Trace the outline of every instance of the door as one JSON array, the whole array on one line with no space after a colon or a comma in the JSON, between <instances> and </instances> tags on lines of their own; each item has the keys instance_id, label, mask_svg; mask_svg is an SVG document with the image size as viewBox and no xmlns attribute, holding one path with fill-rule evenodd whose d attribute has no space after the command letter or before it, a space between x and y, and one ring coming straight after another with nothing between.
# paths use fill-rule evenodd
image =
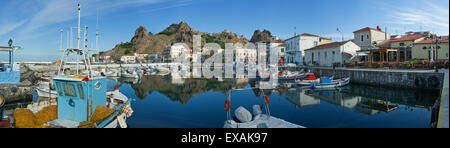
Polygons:
<instances>
[{"instance_id":1,"label":"door","mask_svg":"<svg viewBox=\"0 0 450 148\"><path fill-rule=\"evenodd\" d=\"M61 119L74 121L81 122L86 121L87 117L87 113L86 104L87 106L85 99L80 98L80 95L77 88L77 83L71 82L57 82L58 96L58 119Z\"/></svg>"}]
</instances>

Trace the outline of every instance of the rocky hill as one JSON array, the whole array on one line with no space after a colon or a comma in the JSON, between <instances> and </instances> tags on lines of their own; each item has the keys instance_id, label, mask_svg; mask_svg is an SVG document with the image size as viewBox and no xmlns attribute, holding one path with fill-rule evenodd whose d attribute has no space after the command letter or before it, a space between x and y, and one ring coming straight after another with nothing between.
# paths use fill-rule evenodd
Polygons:
<instances>
[{"instance_id":1,"label":"rocky hill","mask_svg":"<svg viewBox=\"0 0 450 148\"><path fill-rule=\"evenodd\" d=\"M251 42L255 43L257 42L261 42L261 41L263 42L270 41L272 37L271 32L267 30L263 30L262 32L258 29L257 31L256 29L250 41Z\"/></svg>"},{"instance_id":2,"label":"rocky hill","mask_svg":"<svg viewBox=\"0 0 450 148\"><path fill-rule=\"evenodd\" d=\"M165 48L170 48L171 45L175 43L185 43L191 47L192 49L193 35L202 35L202 44L209 43L217 43L224 48L225 43L240 43L244 45L249 42L244 36L233 33L227 30L219 33L211 33L201 32L197 31L189 26L186 22L179 22L181 23L171 25L159 33L155 34L149 33L145 27L141 26L137 29L133 37L130 42L122 43L119 44L109 51L103 52L99 55L104 56L111 56L114 60L118 60L123 55L133 55L135 52L141 54L151 54L156 53L161 54Z\"/></svg>"}]
</instances>

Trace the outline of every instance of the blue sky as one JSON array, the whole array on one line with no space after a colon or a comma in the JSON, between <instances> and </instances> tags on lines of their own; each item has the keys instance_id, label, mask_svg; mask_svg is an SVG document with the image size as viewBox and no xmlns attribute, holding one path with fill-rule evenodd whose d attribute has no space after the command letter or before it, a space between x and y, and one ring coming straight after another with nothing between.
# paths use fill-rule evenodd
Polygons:
<instances>
[{"instance_id":1,"label":"blue sky","mask_svg":"<svg viewBox=\"0 0 450 148\"><path fill-rule=\"evenodd\" d=\"M99 17L98 28L101 34L99 42L100 51L109 50L119 43L130 41L135 31L140 25L144 26L153 33L158 33L171 24L186 21L191 27L203 32L219 32L226 29L250 39L255 29L266 29L283 39L293 36L294 32L315 34L331 38L336 41L341 41L341 36L335 29L339 28L344 34L345 39L353 39L353 31L366 27L387 27L389 34L401 34L407 31L432 31L440 35L449 35L449 1L445 0L313 0L179 0L80 0L82 7L82 26L88 25L88 46L94 49L97 13ZM76 5L79 0L0 0L0 45L5 45L10 38L24 48L17 54L19 59L26 60L53 60L61 54L55 51L59 48L60 29L64 29L64 35L63 46L66 47L67 28L77 26L77 12Z\"/></svg>"}]
</instances>

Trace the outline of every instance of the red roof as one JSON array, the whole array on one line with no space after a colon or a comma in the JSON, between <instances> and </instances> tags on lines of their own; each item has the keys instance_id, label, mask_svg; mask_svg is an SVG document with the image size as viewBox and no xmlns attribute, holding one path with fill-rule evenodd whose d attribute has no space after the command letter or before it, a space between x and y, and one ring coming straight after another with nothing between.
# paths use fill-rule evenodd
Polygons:
<instances>
[{"instance_id":1,"label":"red roof","mask_svg":"<svg viewBox=\"0 0 450 148\"><path fill-rule=\"evenodd\" d=\"M369 27L364 27L366 28L363 28L359 30L352 32L354 33L359 32L363 32L371 30L376 31L378 31L384 33L383 31L379 30Z\"/></svg>"},{"instance_id":2,"label":"red roof","mask_svg":"<svg viewBox=\"0 0 450 148\"><path fill-rule=\"evenodd\" d=\"M417 42L416 44L432 44L433 43L431 38L427 38L427 39ZM441 36L441 40L438 42L443 43L449 43L449 38L448 37L450 36Z\"/></svg>"},{"instance_id":3,"label":"red roof","mask_svg":"<svg viewBox=\"0 0 450 148\"><path fill-rule=\"evenodd\" d=\"M330 40L332 39L321 37L320 38L321 39L326 40Z\"/></svg>"},{"instance_id":4,"label":"red roof","mask_svg":"<svg viewBox=\"0 0 450 148\"><path fill-rule=\"evenodd\" d=\"M347 43L348 42L350 41L345 41L343 42L336 42L324 44L313 47L314 48L305 49L305 51L308 50L313 50L322 49L329 48L338 47L343 45Z\"/></svg>"},{"instance_id":5,"label":"red roof","mask_svg":"<svg viewBox=\"0 0 450 148\"><path fill-rule=\"evenodd\" d=\"M321 37L316 35L305 33L304 33L299 36L308 36L317 37Z\"/></svg>"},{"instance_id":6,"label":"red roof","mask_svg":"<svg viewBox=\"0 0 450 148\"><path fill-rule=\"evenodd\" d=\"M394 42L405 41L413 41L421 38L426 36L426 34L417 34L413 35L409 35L403 36L402 37L390 40L390 42Z\"/></svg>"}]
</instances>

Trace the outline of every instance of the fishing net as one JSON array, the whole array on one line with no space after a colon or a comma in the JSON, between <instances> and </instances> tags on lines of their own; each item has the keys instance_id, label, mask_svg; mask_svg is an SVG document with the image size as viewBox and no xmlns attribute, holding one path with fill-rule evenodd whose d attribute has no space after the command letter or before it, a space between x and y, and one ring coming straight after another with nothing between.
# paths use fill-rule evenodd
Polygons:
<instances>
[{"instance_id":1,"label":"fishing net","mask_svg":"<svg viewBox=\"0 0 450 148\"><path fill-rule=\"evenodd\" d=\"M58 110L56 105L51 106L45 107L44 108L36 113L36 117L37 123L38 124L40 125L57 119L57 112Z\"/></svg>"},{"instance_id":2,"label":"fishing net","mask_svg":"<svg viewBox=\"0 0 450 148\"><path fill-rule=\"evenodd\" d=\"M80 123L81 124L77 127L80 128L95 128L96 127L95 123L88 121L87 121Z\"/></svg>"},{"instance_id":3,"label":"fishing net","mask_svg":"<svg viewBox=\"0 0 450 148\"><path fill-rule=\"evenodd\" d=\"M115 110L108 108L104 106L98 105L100 106L97 106L94 112L94 113L91 118L91 121L87 121L80 123L79 128L93 128L97 126L94 124L97 124L104 120L110 116L115 112Z\"/></svg>"},{"instance_id":4,"label":"fishing net","mask_svg":"<svg viewBox=\"0 0 450 148\"><path fill-rule=\"evenodd\" d=\"M104 106L98 105L100 106L97 106L95 110L93 116L92 114L91 121L94 122L99 122L104 120L108 117L113 114L115 110L108 108Z\"/></svg>"},{"instance_id":5,"label":"fishing net","mask_svg":"<svg viewBox=\"0 0 450 148\"><path fill-rule=\"evenodd\" d=\"M43 128L46 127L41 124L37 124L37 120L36 117L31 110L27 109L18 109L14 111L13 114L15 120L14 125L15 128Z\"/></svg>"}]
</instances>

